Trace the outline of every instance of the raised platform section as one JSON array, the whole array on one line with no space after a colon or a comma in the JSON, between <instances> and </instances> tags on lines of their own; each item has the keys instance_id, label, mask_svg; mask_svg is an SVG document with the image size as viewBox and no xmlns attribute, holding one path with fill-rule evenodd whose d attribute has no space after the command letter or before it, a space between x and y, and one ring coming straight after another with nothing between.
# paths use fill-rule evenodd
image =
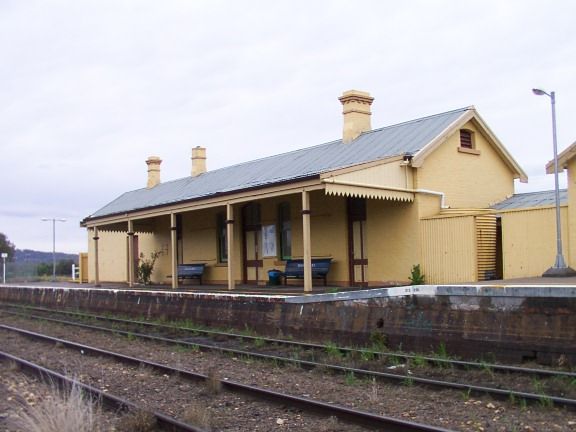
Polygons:
<instances>
[{"instance_id":1,"label":"raised platform section","mask_svg":"<svg viewBox=\"0 0 576 432\"><path fill-rule=\"evenodd\" d=\"M189 319L204 325L242 329L249 328L274 337L291 336L324 342L330 340L345 344L362 345L375 339L384 340L389 348L425 352L438 351L442 345L453 355L465 358L521 360L534 360L544 363L555 363L562 357L576 364L576 286L518 286L455 285L399 287L307 295L287 295L275 291L268 294L254 294L238 291L230 292L174 291L162 289L129 289L118 287L102 288L71 286L0 285L0 301L97 312L105 311L150 318Z\"/></svg>"}]
</instances>

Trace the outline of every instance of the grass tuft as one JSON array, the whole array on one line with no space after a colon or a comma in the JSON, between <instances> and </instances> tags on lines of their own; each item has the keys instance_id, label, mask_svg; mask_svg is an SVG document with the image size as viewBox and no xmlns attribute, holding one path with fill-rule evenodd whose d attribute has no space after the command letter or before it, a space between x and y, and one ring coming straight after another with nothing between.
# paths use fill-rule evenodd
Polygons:
<instances>
[{"instance_id":1,"label":"grass tuft","mask_svg":"<svg viewBox=\"0 0 576 432\"><path fill-rule=\"evenodd\" d=\"M11 427L29 432L93 432L103 430L100 421L100 406L89 398L84 395L79 385L75 384L67 391L61 391L52 383L50 394L34 405L29 405L22 401L23 409L16 418L10 421Z\"/></svg>"},{"instance_id":2,"label":"grass tuft","mask_svg":"<svg viewBox=\"0 0 576 432\"><path fill-rule=\"evenodd\" d=\"M378 388L378 386L375 378L372 378L370 391L368 395L368 398L371 403L375 403L379 401Z\"/></svg>"},{"instance_id":3,"label":"grass tuft","mask_svg":"<svg viewBox=\"0 0 576 432\"><path fill-rule=\"evenodd\" d=\"M318 430L320 432L336 432L341 431L340 425L337 417L333 416L330 416L325 422L321 424Z\"/></svg>"},{"instance_id":4,"label":"grass tuft","mask_svg":"<svg viewBox=\"0 0 576 432\"><path fill-rule=\"evenodd\" d=\"M141 410L133 410L135 411L130 411L121 418L117 427L118 432L151 432L157 430L156 418L151 413Z\"/></svg>"},{"instance_id":5,"label":"grass tuft","mask_svg":"<svg viewBox=\"0 0 576 432\"><path fill-rule=\"evenodd\" d=\"M191 424L208 432L212 430L212 417L210 413L207 408L197 403L193 403L185 409L183 416L183 420L187 423Z\"/></svg>"},{"instance_id":6,"label":"grass tuft","mask_svg":"<svg viewBox=\"0 0 576 432\"><path fill-rule=\"evenodd\" d=\"M222 385L220 373L216 367L211 367L208 372L206 383L206 387L209 394L214 395L219 394L222 389Z\"/></svg>"},{"instance_id":7,"label":"grass tuft","mask_svg":"<svg viewBox=\"0 0 576 432\"><path fill-rule=\"evenodd\" d=\"M346 373L345 380L346 385L351 386L357 384L357 379L355 376L354 372L351 371Z\"/></svg>"}]
</instances>

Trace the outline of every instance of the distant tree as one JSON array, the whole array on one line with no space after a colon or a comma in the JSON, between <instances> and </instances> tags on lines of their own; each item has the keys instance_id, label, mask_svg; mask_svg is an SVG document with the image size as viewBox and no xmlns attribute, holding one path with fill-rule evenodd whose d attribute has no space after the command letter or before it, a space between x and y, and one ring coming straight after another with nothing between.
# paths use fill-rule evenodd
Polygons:
<instances>
[{"instance_id":1,"label":"distant tree","mask_svg":"<svg viewBox=\"0 0 576 432\"><path fill-rule=\"evenodd\" d=\"M71 275L71 269L72 265L75 261L71 259L62 259L64 260L59 260L56 265L56 275L65 276Z\"/></svg>"},{"instance_id":2,"label":"distant tree","mask_svg":"<svg viewBox=\"0 0 576 432\"><path fill-rule=\"evenodd\" d=\"M44 263L39 263L36 268L36 272L38 276L47 276L52 275L52 264Z\"/></svg>"},{"instance_id":3,"label":"distant tree","mask_svg":"<svg viewBox=\"0 0 576 432\"><path fill-rule=\"evenodd\" d=\"M14 244L9 241L7 237L4 233L0 233L0 252L3 253L8 253L8 256L7 261L12 261L15 253L15 248Z\"/></svg>"}]
</instances>

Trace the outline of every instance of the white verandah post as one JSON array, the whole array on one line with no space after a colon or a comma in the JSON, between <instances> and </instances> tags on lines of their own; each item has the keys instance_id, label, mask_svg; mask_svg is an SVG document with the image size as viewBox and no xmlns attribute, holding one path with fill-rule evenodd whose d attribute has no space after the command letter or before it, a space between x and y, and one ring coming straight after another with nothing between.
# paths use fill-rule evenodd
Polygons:
<instances>
[{"instance_id":1,"label":"white verandah post","mask_svg":"<svg viewBox=\"0 0 576 432\"><path fill-rule=\"evenodd\" d=\"M304 190L302 193L302 213L303 235L303 249L304 277L304 292L312 292L312 278L311 255L311 244L310 221L310 203L309 192Z\"/></svg>"},{"instance_id":2,"label":"white verandah post","mask_svg":"<svg viewBox=\"0 0 576 432\"><path fill-rule=\"evenodd\" d=\"M226 204L226 220L227 252L227 270L228 286L228 290L235 290L234 264L234 257L233 253L234 249L234 223L233 206L230 204Z\"/></svg>"},{"instance_id":3,"label":"white verandah post","mask_svg":"<svg viewBox=\"0 0 576 432\"><path fill-rule=\"evenodd\" d=\"M176 215L173 213L171 213L170 218L171 240L171 260L172 282L172 288L177 290L178 286L178 259L177 230L177 224Z\"/></svg>"},{"instance_id":4,"label":"white verandah post","mask_svg":"<svg viewBox=\"0 0 576 432\"><path fill-rule=\"evenodd\" d=\"M98 287L100 286L99 274L99 266L98 245L99 238L98 231L98 227L94 227L94 234L93 238L94 242L94 255L95 267L94 284L97 288Z\"/></svg>"},{"instance_id":5,"label":"white verandah post","mask_svg":"<svg viewBox=\"0 0 576 432\"><path fill-rule=\"evenodd\" d=\"M128 219L128 230L127 234L128 238L128 283L129 287L133 287L134 283L134 245L133 238L134 240L133 221Z\"/></svg>"}]
</instances>

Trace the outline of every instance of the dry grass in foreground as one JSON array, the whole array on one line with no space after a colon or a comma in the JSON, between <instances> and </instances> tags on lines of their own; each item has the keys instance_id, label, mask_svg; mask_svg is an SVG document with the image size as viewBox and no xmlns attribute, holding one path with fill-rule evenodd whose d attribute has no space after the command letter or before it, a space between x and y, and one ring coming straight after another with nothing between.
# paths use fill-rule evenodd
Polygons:
<instances>
[{"instance_id":1,"label":"dry grass in foreground","mask_svg":"<svg viewBox=\"0 0 576 432\"><path fill-rule=\"evenodd\" d=\"M50 394L35 404L31 405L22 400L23 409L17 418L10 421L10 426L17 430L29 432L99 432L103 430L100 424L101 412L100 405L84 395L80 387L75 384L68 390L60 390L52 383Z\"/></svg>"}]
</instances>

